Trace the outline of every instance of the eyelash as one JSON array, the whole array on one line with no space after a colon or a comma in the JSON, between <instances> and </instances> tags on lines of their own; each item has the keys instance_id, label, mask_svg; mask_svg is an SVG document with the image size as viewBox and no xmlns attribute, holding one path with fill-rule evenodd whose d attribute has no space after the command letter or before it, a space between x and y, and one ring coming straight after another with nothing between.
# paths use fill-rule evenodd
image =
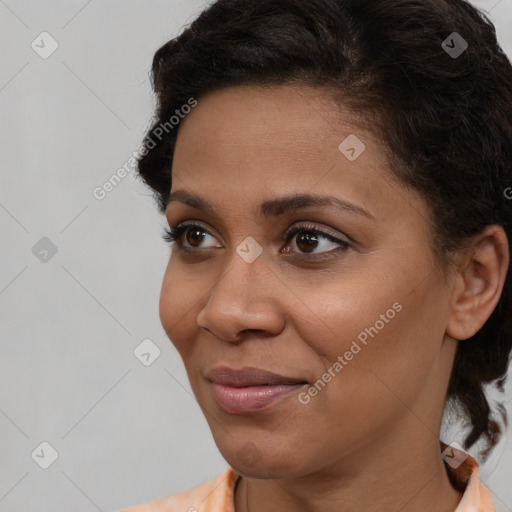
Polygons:
<instances>
[{"instance_id":1,"label":"eyelash","mask_svg":"<svg viewBox=\"0 0 512 512\"><path fill-rule=\"evenodd\" d=\"M309 259L321 258L333 252L337 252L338 250L345 251L351 247L351 244L319 229L315 225L309 224L296 226L287 231L283 236L284 241L288 244L296 234L303 232L311 233L315 236L319 236L340 245L339 249L334 249L317 254L298 253L304 256L311 258ZM214 236L208 230L201 225L194 222L184 222L174 227L164 227L164 232L161 237L168 243L177 242L178 247L181 249L194 251L199 249L196 248L182 247L182 235L189 229L196 228L206 233L211 236Z\"/></svg>"}]
</instances>

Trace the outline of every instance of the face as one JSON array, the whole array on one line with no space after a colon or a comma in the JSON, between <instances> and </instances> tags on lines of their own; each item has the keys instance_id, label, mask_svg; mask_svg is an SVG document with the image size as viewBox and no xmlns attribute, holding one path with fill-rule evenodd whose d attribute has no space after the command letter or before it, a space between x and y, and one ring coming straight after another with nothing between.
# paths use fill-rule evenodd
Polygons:
<instances>
[{"instance_id":1,"label":"face","mask_svg":"<svg viewBox=\"0 0 512 512\"><path fill-rule=\"evenodd\" d=\"M401 430L414 417L439 413L453 353L446 352L444 340L449 298L447 286L437 272L429 241L428 207L416 192L401 185L390 173L381 147L371 133L358 127L349 113L335 107L325 92L304 86L260 88L241 85L206 95L180 125L172 171L172 192L177 194L165 211L169 225L187 224L172 250L161 288L160 315L163 326L182 358L195 395L222 455L239 473L257 478L305 475L339 463L342 458L371 447L385 434ZM237 370L250 366L289 378L270 385L262 379L244 391L232 385L212 384L210 372L221 365ZM302 199L297 205L286 198L309 195L325 202ZM185 197L184 193L203 200L202 205ZM425 436L433 436L425 425Z\"/></svg>"}]
</instances>

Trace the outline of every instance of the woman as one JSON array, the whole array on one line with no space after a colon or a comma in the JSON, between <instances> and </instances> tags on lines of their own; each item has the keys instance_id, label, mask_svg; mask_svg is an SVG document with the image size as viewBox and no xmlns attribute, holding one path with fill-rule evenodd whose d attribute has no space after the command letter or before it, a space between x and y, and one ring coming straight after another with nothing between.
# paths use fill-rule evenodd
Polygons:
<instances>
[{"instance_id":1,"label":"woman","mask_svg":"<svg viewBox=\"0 0 512 512\"><path fill-rule=\"evenodd\" d=\"M193 391L228 467L219 477L178 494L125 510L132 512L155 511L248 512L267 511L354 511L451 512L496 510L490 490L480 481L477 460L464 452L481 439L487 442L482 461L500 438L500 424L483 391L487 383L503 384L509 362L512 340L508 241L511 236L512 89L512 67L496 41L495 29L485 16L463 0L217 0L180 34L160 48L153 58L152 79L158 102L155 122L145 139L138 169L172 228L164 236L173 246L161 289L160 314L163 327L182 357ZM471 426L465 439L439 439L443 413L450 406Z\"/></svg>"}]
</instances>

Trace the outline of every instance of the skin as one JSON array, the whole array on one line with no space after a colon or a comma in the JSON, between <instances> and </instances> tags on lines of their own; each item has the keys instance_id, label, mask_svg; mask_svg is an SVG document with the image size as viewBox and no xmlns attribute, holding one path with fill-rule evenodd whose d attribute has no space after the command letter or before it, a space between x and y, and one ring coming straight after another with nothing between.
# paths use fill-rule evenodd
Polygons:
<instances>
[{"instance_id":1,"label":"skin","mask_svg":"<svg viewBox=\"0 0 512 512\"><path fill-rule=\"evenodd\" d=\"M449 482L439 445L439 435L446 391L457 345L483 326L499 300L508 266L508 247L505 233L499 226L490 226L473 240L472 247L456 256L452 276L448 281L439 270L430 246L429 208L419 193L400 184L391 174L380 143L347 112L335 108L325 91L304 86L236 86L206 95L180 125L172 172L172 191L183 190L207 199L218 212L215 216L175 200L169 203L165 216L172 226L191 219L203 225L203 239L184 234L181 247L174 245L163 280L160 301L160 321L182 358L193 390L223 457L242 476L235 494L236 511L380 512L453 511L462 497ZM225 413L216 402L204 373L221 363L236 368L254 366L314 383L350 348L352 341L397 302L403 307L359 352L308 404L300 404L297 392L252 415ZM323 205L265 219L256 211L261 202L299 192L332 195L367 209L373 218ZM352 243L348 249L321 237L308 244L300 232L287 243L281 237L288 228L306 222ZM349 161L337 148L349 134L355 134L367 147L355 161ZM264 250L254 262L248 264L235 250L250 235ZM313 254L323 254L325 259L311 262ZM242 457L252 450L254 458Z\"/></svg>"}]
</instances>

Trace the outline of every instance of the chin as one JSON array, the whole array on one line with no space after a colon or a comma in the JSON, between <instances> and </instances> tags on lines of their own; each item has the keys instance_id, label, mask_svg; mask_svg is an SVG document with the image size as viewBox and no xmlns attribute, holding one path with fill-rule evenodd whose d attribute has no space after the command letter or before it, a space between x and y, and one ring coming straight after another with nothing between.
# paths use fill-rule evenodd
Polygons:
<instances>
[{"instance_id":1,"label":"chin","mask_svg":"<svg viewBox=\"0 0 512 512\"><path fill-rule=\"evenodd\" d=\"M291 450L292 453L288 455L272 451L268 453L262 451L257 458L251 458L247 453L247 449L243 448L235 453L223 454L224 458L235 471L243 477L255 479L292 478L308 473L306 469L301 467L304 463L302 456L300 462L298 459L299 453L295 450Z\"/></svg>"}]
</instances>

